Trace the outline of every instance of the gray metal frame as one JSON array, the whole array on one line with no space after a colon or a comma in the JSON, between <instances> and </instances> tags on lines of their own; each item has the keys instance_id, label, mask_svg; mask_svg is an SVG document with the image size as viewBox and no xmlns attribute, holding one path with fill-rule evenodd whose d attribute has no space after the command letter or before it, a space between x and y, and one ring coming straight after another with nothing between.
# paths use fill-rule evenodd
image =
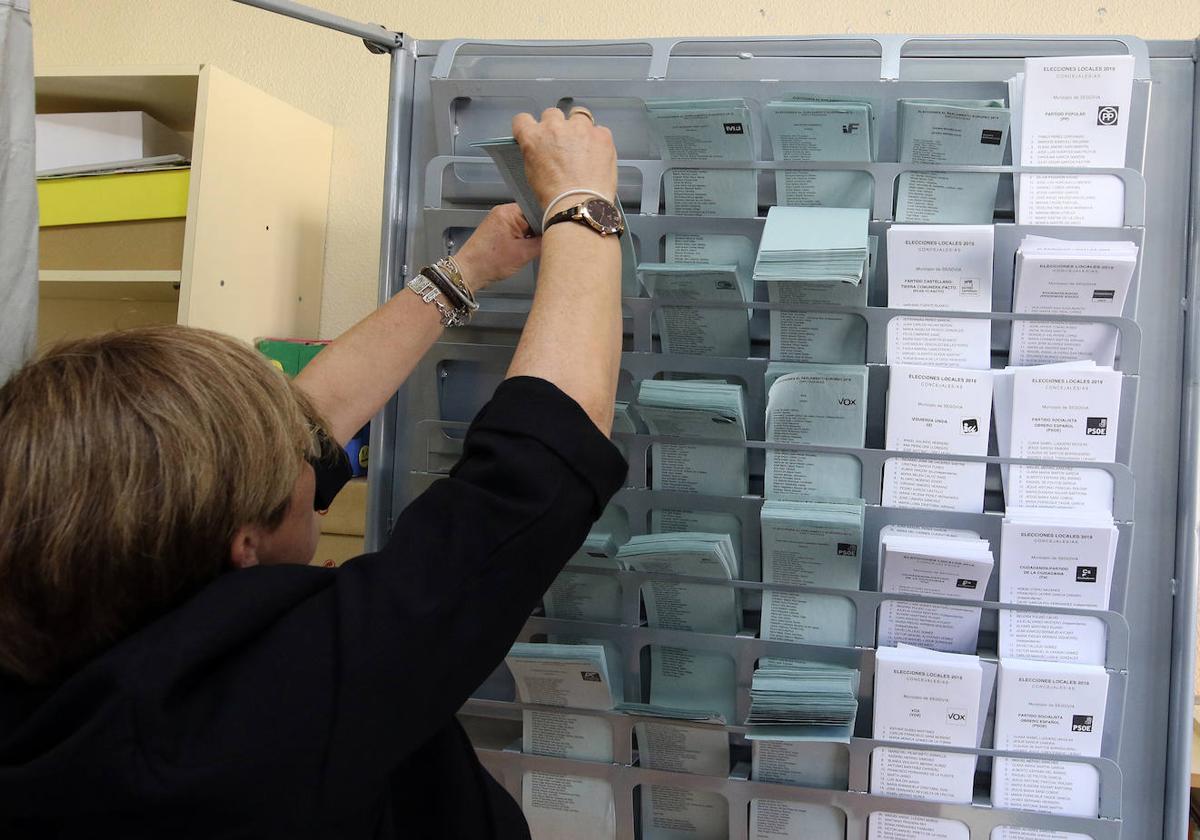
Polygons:
<instances>
[{"instance_id":1,"label":"gray metal frame","mask_svg":"<svg viewBox=\"0 0 1200 840\"><path fill-rule=\"evenodd\" d=\"M1122 369L1133 386L1122 407L1122 464L1103 466L1115 477L1121 540L1112 612L1093 613L1109 626L1108 668L1113 675L1113 729L1105 733L1104 757L1091 760L1104 780L1100 819L1089 820L871 797L865 793L865 758L876 744L862 725L851 743L851 791L837 792L751 782L741 766L727 779L681 776L634 767L629 734L637 718L609 713L618 763L602 765L523 755L510 748L480 748L484 763L519 797L521 774L539 770L608 779L614 786L622 840L633 836L633 790L642 783L666 784L722 793L730 801L730 838L746 838L745 806L758 797L832 804L846 811L848 838L862 840L870 810L896 810L962 820L979 840L1000 824L1080 832L1099 840L1182 837L1187 825L1197 558L1200 554L1200 332L1192 304L1200 287L1200 122L1197 44L1105 36L1089 38L848 36L726 39L639 39L611 42L419 42L279 0L237 0L362 37L372 49L390 51L392 64L379 295L380 304L401 288L409 263L453 250L490 204L504 199L495 179L446 175L457 167L488 167L458 142L461 101L500 97L494 112L462 132L468 142L496 114L513 112L513 97L548 107L571 98L693 94L700 80L706 95L770 93L788 85L871 93L893 101L904 90L993 91L1025 55L1127 52L1135 56L1135 125L1125 170L1114 170L1127 184L1127 227L1110 232L1074 228L1077 239L1098 235L1131 237L1144 246L1140 299L1116 323L1123 333ZM443 416L447 398L461 409L484 394L512 347L528 306L531 276L490 298L479 322L438 347L373 423L367 546L382 545L400 508L454 460L465 424ZM731 638L650 630L641 626L637 608L641 585L654 576L619 572L625 607L624 623L605 626L532 617L523 634L604 635L623 646L630 696L639 691L637 656L646 643L673 643L725 651L737 658L741 707L757 655L799 655L858 663L869 696L874 609L882 598L872 591L832 593L855 602L859 617L854 647L767 643L746 634ZM654 353L653 301L626 299L626 384L652 370L690 370L688 359ZM662 163L642 155L622 162L622 197L632 207L657 209ZM642 479L617 497L640 518L657 504L683 504L682 498L645 489L647 447L669 440L640 435L625 439ZM630 227L645 249L668 229L735 225L756 236L755 220L681 220L638 214ZM883 163L824 167L867 170L876 181L875 230L887 226L894 175L914 167ZM475 699L462 710L473 719L520 720L522 706L502 700ZM868 322L871 364L881 362L880 335L892 313L873 295L871 307L855 312ZM854 455L876 477L889 452L781 446ZM754 523L758 499L727 500L718 506ZM761 359L718 361L752 381L761 371ZM773 190L771 170L806 167L757 161L763 196ZM868 515L868 533L891 521L890 512L873 506ZM757 558L757 534L743 526L744 556ZM950 317L986 317L1002 325L1014 317L1001 311L990 315L951 312ZM1020 228L1000 224L997 241L1019 242ZM760 582L733 582L746 599L765 588ZM634 77L603 72L633 62L644 70ZM1000 607L991 592L984 604L985 629ZM947 521L944 514L905 512L905 520ZM995 512L974 523L988 533L996 530ZM1023 168L973 168L1006 176ZM752 459L769 445L749 443ZM736 744L746 730L729 726ZM873 383L887 381L873 366ZM984 761L996 752L976 750Z\"/></svg>"}]
</instances>

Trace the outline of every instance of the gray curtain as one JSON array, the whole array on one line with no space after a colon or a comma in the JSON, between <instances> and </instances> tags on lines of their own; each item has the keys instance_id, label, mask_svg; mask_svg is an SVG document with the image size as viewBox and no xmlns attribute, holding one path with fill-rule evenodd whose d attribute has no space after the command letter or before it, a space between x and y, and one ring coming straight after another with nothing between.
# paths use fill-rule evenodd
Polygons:
<instances>
[{"instance_id":1,"label":"gray curtain","mask_svg":"<svg viewBox=\"0 0 1200 840\"><path fill-rule=\"evenodd\" d=\"M37 250L38 220L35 169L34 90L31 25L28 0L0 0L0 383L4 382L33 352L36 336L38 295L37 278Z\"/></svg>"}]
</instances>

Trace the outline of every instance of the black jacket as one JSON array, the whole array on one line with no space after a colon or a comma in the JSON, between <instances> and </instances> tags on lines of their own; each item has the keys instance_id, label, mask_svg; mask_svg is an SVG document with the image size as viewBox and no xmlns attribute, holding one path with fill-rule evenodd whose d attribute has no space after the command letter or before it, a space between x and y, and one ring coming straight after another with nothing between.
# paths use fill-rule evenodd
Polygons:
<instances>
[{"instance_id":1,"label":"black jacket","mask_svg":"<svg viewBox=\"0 0 1200 840\"><path fill-rule=\"evenodd\" d=\"M173 611L116 644L57 686L34 689L0 675L0 838L342 838L524 838L529 832L514 800L482 769L454 715L466 697L500 663L530 612L624 478L626 463L575 402L543 379L521 378L504 382L473 423L459 464L401 513L386 548L332 570L300 566L261 567L224 574Z\"/></svg>"}]
</instances>

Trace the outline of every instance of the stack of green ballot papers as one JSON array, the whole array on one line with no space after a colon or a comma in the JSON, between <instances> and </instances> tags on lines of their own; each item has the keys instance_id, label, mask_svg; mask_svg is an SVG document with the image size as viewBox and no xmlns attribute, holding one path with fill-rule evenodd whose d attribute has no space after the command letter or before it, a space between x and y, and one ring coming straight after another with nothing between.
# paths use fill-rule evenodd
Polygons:
<instances>
[{"instance_id":1,"label":"stack of green ballot papers","mask_svg":"<svg viewBox=\"0 0 1200 840\"><path fill-rule=\"evenodd\" d=\"M687 709L732 720L735 678L733 660L723 653L656 646L651 646L650 702L653 706ZM729 581L738 577L737 558L728 534L706 533L672 533L634 536L618 551L618 560L628 568L637 571ZM659 580L645 583L642 590L648 628L733 636L740 630L740 612L736 590L729 586Z\"/></svg>"},{"instance_id":2,"label":"stack of green ballot papers","mask_svg":"<svg viewBox=\"0 0 1200 840\"><path fill-rule=\"evenodd\" d=\"M621 696L610 676L604 648L598 645L518 643L512 646L505 660L513 676L518 700L522 703L594 710L611 710L615 705L614 696Z\"/></svg>"},{"instance_id":3,"label":"stack of green ballot papers","mask_svg":"<svg viewBox=\"0 0 1200 840\"><path fill-rule=\"evenodd\" d=\"M831 500L798 502L765 501L761 513L763 573L763 583L850 590L859 590L865 505L861 499ZM840 596L777 591L768 588L763 594L760 635L764 640L850 646L854 642L855 608L852 602Z\"/></svg>"},{"instance_id":4,"label":"stack of green ballot papers","mask_svg":"<svg viewBox=\"0 0 1200 840\"><path fill-rule=\"evenodd\" d=\"M638 266L638 274L645 289L656 300L677 302L682 305L661 306L656 313L662 352L692 355L745 358L750 354L749 310L729 308L717 309L697 305L701 300L740 304L753 297L752 288L743 287L741 277L749 283L749 274L739 272L736 264L720 265L658 263L643 263Z\"/></svg>"},{"instance_id":5,"label":"stack of green ballot papers","mask_svg":"<svg viewBox=\"0 0 1200 840\"><path fill-rule=\"evenodd\" d=\"M864 283L869 255L868 227L869 211L860 208L784 207L770 207L764 228L754 269L754 281L784 281L839 282L855 285Z\"/></svg>"},{"instance_id":6,"label":"stack of green ballot papers","mask_svg":"<svg viewBox=\"0 0 1200 840\"><path fill-rule=\"evenodd\" d=\"M898 104L899 129L898 156L900 163L981 165L994 166L1003 164L1010 122L1010 111L1001 100L899 99ZM899 223L989 224L993 220L999 174L951 172L902 172L897 183L895 220Z\"/></svg>"},{"instance_id":7,"label":"stack of green ballot papers","mask_svg":"<svg viewBox=\"0 0 1200 840\"><path fill-rule=\"evenodd\" d=\"M764 115L775 161L827 161L868 162L873 160L878 141L871 104L867 101L829 99L797 94L780 101L770 101L765 105ZM871 208L873 180L869 172L825 170L778 170L776 174L777 205Z\"/></svg>"},{"instance_id":8,"label":"stack of green ballot papers","mask_svg":"<svg viewBox=\"0 0 1200 840\"><path fill-rule=\"evenodd\" d=\"M747 725L764 728L753 732L761 737L780 737L775 727L788 727L783 732L794 737L849 742L858 708L857 693L859 674L856 669L813 662L775 661L760 666L754 673L751 690L751 702Z\"/></svg>"},{"instance_id":9,"label":"stack of green ballot papers","mask_svg":"<svg viewBox=\"0 0 1200 840\"><path fill-rule=\"evenodd\" d=\"M472 148L481 149L489 155L526 219L532 231L537 234L542 233L541 222L544 210L531 187L526 176L523 153L513 137L505 137L478 141L470 144ZM637 262L633 244L633 235L628 231L620 237L622 245L622 296L638 296L636 269ZM625 215L619 197L613 196L624 219Z\"/></svg>"}]
</instances>

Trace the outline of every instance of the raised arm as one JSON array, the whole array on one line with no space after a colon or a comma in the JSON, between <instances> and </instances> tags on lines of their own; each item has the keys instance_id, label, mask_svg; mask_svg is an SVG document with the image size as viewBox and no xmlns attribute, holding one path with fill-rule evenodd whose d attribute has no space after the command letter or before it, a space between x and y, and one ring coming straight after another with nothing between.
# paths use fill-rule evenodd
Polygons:
<instances>
[{"instance_id":1,"label":"raised arm","mask_svg":"<svg viewBox=\"0 0 1200 840\"><path fill-rule=\"evenodd\" d=\"M510 377L529 376L547 379L576 401L606 436L611 430L622 339L620 293L621 250L616 236L603 236L582 225L568 222L555 225L544 232L542 257L533 305L508 373ZM524 153L529 181L543 206L564 191L579 188L598 191L611 200L616 192L616 153L609 130L594 126L587 114L577 111L567 120L557 108L545 110L539 123L526 113L513 119L513 132ZM575 195L561 200L551 213L578 203L583 196Z\"/></svg>"},{"instance_id":2,"label":"raised arm","mask_svg":"<svg viewBox=\"0 0 1200 840\"><path fill-rule=\"evenodd\" d=\"M295 379L326 419L336 440L344 446L402 385L418 362L443 332L437 308L405 289L330 344ZM537 255L542 240L531 237L528 225L515 203L495 207L455 257L465 281L475 292L516 272Z\"/></svg>"}]
</instances>

